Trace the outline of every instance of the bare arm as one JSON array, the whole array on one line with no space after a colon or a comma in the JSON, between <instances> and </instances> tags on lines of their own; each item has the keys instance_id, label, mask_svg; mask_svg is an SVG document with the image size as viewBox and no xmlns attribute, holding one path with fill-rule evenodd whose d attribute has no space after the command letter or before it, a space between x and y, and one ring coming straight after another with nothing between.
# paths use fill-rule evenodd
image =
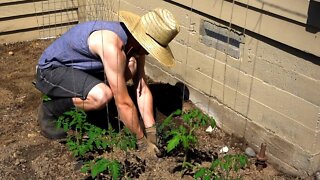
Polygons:
<instances>
[{"instance_id":1,"label":"bare arm","mask_svg":"<svg viewBox=\"0 0 320 180\"><path fill-rule=\"evenodd\" d=\"M137 138L139 139L143 137L143 131L141 126L140 126L138 117L137 110L131 98L128 93L126 82L125 78L126 58L125 54L122 49L123 43L119 37L114 33L110 31L105 30L101 31L97 31L91 34L89 40L89 46L91 51L99 55L103 63L105 72L111 89L114 96L116 105L121 119L125 125L127 127L134 133L135 133Z\"/></svg>"},{"instance_id":2,"label":"bare arm","mask_svg":"<svg viewBox=\"0 0 320 180\"><path fill-rule=\"evenodd\" d=\"M145 59L145 55L141 55L137 61L138 66L137 69L137 73L135 77L134 78L134 83L136 87L136 91L138 106L139 110L144 122L145 127L148 128L154 125L155 123L153 111L153 98L150 90L146 82L145 71L144 72Z\"/></svg>"}]
</instances>

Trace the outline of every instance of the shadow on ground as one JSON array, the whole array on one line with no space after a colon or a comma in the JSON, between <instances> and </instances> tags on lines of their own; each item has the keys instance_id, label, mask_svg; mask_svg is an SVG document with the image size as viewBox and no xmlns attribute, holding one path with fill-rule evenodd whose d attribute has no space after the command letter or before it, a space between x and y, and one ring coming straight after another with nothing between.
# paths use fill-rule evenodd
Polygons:
<instances>
[{"instance_id":1,"label":"shadow on ground","mask_svg":"<svg viewBox=\"0 0 320 180\"><path fill-rule=\"evenodd\" d=\"M169 116L170 114L178 109L182 109L183 100L189 100L189 90L182 82L178 82L174 85L170 85L169 83L152 83L148 85L153 96L153 110L156 121L160 115ZM97 126L103 128L107 128L108 122L112 125L114 129L120 129L123 127L123 123L118 120L118 116L117 111L114 100L112 100L107 106L106 108L98 111L87 112L87 117L88 121ZM129 93L133 100L137 99L136 98L135 90L133 86L128 86ZM135 102L136 106L138 104Z\"/></svg>"}]
</instances>

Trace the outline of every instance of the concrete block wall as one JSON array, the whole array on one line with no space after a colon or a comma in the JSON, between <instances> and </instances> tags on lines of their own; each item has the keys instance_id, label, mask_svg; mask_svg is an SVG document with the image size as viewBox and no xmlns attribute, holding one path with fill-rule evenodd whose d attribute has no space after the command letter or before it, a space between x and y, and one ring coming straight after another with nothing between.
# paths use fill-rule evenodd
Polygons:
<instances>
[{"instance_id":1,"label":"concrete block wall","mask_svg":"<svg viewBox=\"0 0 320 180\"><path fill-rule=\"evenodd\" d=\"M267 34L251 31L245 28L245 11L242 17L237 17L237 22L243 26L230 25L228 21L222 20L226 17L232 17L231 12L223 11L224 16L220 18L200 11L192 10L192 1L187 1L181 6L178 1L147 1L121 0L119 10L129 10L141 15L154 8L161 7L169 9L175 16L181 26L181 31L170 45L176 59L176 65L172 68L163 67L151 57L148 57L146 73L157 81L173 83L180 81L185 82L190 90L190 98L196 105L216 118L220 127L226 131L246 139L254 149L258 150L262 142L267 143L267 152L271 163L277 166L280 170L298 175L309 175L320 169L320 141L319 137L320 105L320 68L319 47L309 47L305 44L289 43L295 40L280 38L281 42L277 41L277 37L283 36L280 31L277 35L272 29L264 30ZM244 39L240 46L240 58L236 59L201 42L202 37L199 33L202 19L228 28L234 28L244 35ZM313 34L304 30L300 36L306 36L313 41L304 43L316 44L319 33ZM303 17L289 17L294 18L304 23ZM290 22L280 18L278 23L283 21L282 25ZM276 34L276 37L267 37L268 34ZM198 2L196 6L206 6ZM277 10L278 14L282 15L282 11ZM305 53L307 48L312 53Z\"/></svg>"},{"instance_id":2,"label":"concrete block wall","mask_svg":"<svg viewBox=\"0 0 320 180\"><path fill-rule=\"evenodd\" d=\"M163 67L151 57L148 57L146 73L155 80L173 84L178 81L185 82L190 90L190 98L195 104L206 112L215 117L220 127L226 131L240 137L244 137L254 149L258 150L262 142L267 143L267 152L270 162L277 166L282 171L301 176L310 175L320 169L320 141L319 137L320 107L320 59L319 32L307 32L306 28L308 1L299 1L299 9L297 4L291 4L285 7L283 3L271 0L267 2L279 6L262 5L257 1L251 1L246 10L242 0L236 0L237 4L232 4L228 1L217 0L205 5L206 0L197 1L194 4L192 0L186 1L120 0L119 9L132 11L141 15L152 9L159 7L167 8L173 13L181 26L181 31L170 45L176 59L176 65L172 68ZM201 24L203 20L237 31L245 37L240 45L240 58L238 59L229 56L224 52L204 43L200 34ZM282 6L297 13L283 10ZM209 8L217 10L207 12ZM217 4L221 5L219 11ZM258 16L259 21L255 22Z\"/></svg>"}]
</instances>

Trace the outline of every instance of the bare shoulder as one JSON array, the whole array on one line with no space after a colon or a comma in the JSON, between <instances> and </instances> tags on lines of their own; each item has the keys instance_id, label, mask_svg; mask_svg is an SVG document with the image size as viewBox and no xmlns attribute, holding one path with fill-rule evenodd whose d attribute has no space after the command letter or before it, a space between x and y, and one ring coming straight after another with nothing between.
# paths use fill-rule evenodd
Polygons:
<instances>
[{"instance_id":1,"label":"bare shoulder","mask_svg":"<svg viewBox=\"0 0 320 180\"><path fill-rule=\"evenodd\" d=\"M88 41L89 48L92 53L99 55L110 48L113 49L113 48L120 49L122 48L123 44L122 40L121 40L117 34L111 31L107 30L97 30L99 31L95 31L89 36Z\"/></svg>"}]
</instances>

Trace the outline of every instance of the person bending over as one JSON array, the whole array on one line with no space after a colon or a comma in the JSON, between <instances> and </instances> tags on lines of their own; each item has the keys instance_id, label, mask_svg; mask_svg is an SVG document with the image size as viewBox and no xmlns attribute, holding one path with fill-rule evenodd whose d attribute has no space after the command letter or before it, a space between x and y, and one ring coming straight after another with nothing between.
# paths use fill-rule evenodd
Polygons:
<instances>
[{"instance_id":1,"label":"person bending over","mask_svg":"<svg viewBox=\"0 0 320 180\"><path fill-rule=\"evenodd\" d=\"M157 8L147 13L141 17L133 13L125 11L119 11L120 22L102 21L92 21L86 22L76 25L57 39L45 50L41 56L37 66L36 83L36 88L45 94L49 96L52 100L40 104L38 115L38 119L42 135L51 139L65 138L66 134L61 128L56 128L56 119L65 112L74 107L87 111L96 110L106 107L107 103L114 97L120 118L124 125L134 133L137 139L138 149L150 152L154 152L158 151L156 144L156 136L155 121L153 113L153 102L152 95L146 81L144 68L145 62L145 55L150 54L162 64L166 66L174 66L174 58L168 44L179 33L179 26L170 12L165 9ZM129 95L126 82L131 79L134 83L137 100L137 108ZM139 122L138 109L143 120L143 124ZM104 76L108 82L104 82Z\"/></svg>"}]
</instances>

